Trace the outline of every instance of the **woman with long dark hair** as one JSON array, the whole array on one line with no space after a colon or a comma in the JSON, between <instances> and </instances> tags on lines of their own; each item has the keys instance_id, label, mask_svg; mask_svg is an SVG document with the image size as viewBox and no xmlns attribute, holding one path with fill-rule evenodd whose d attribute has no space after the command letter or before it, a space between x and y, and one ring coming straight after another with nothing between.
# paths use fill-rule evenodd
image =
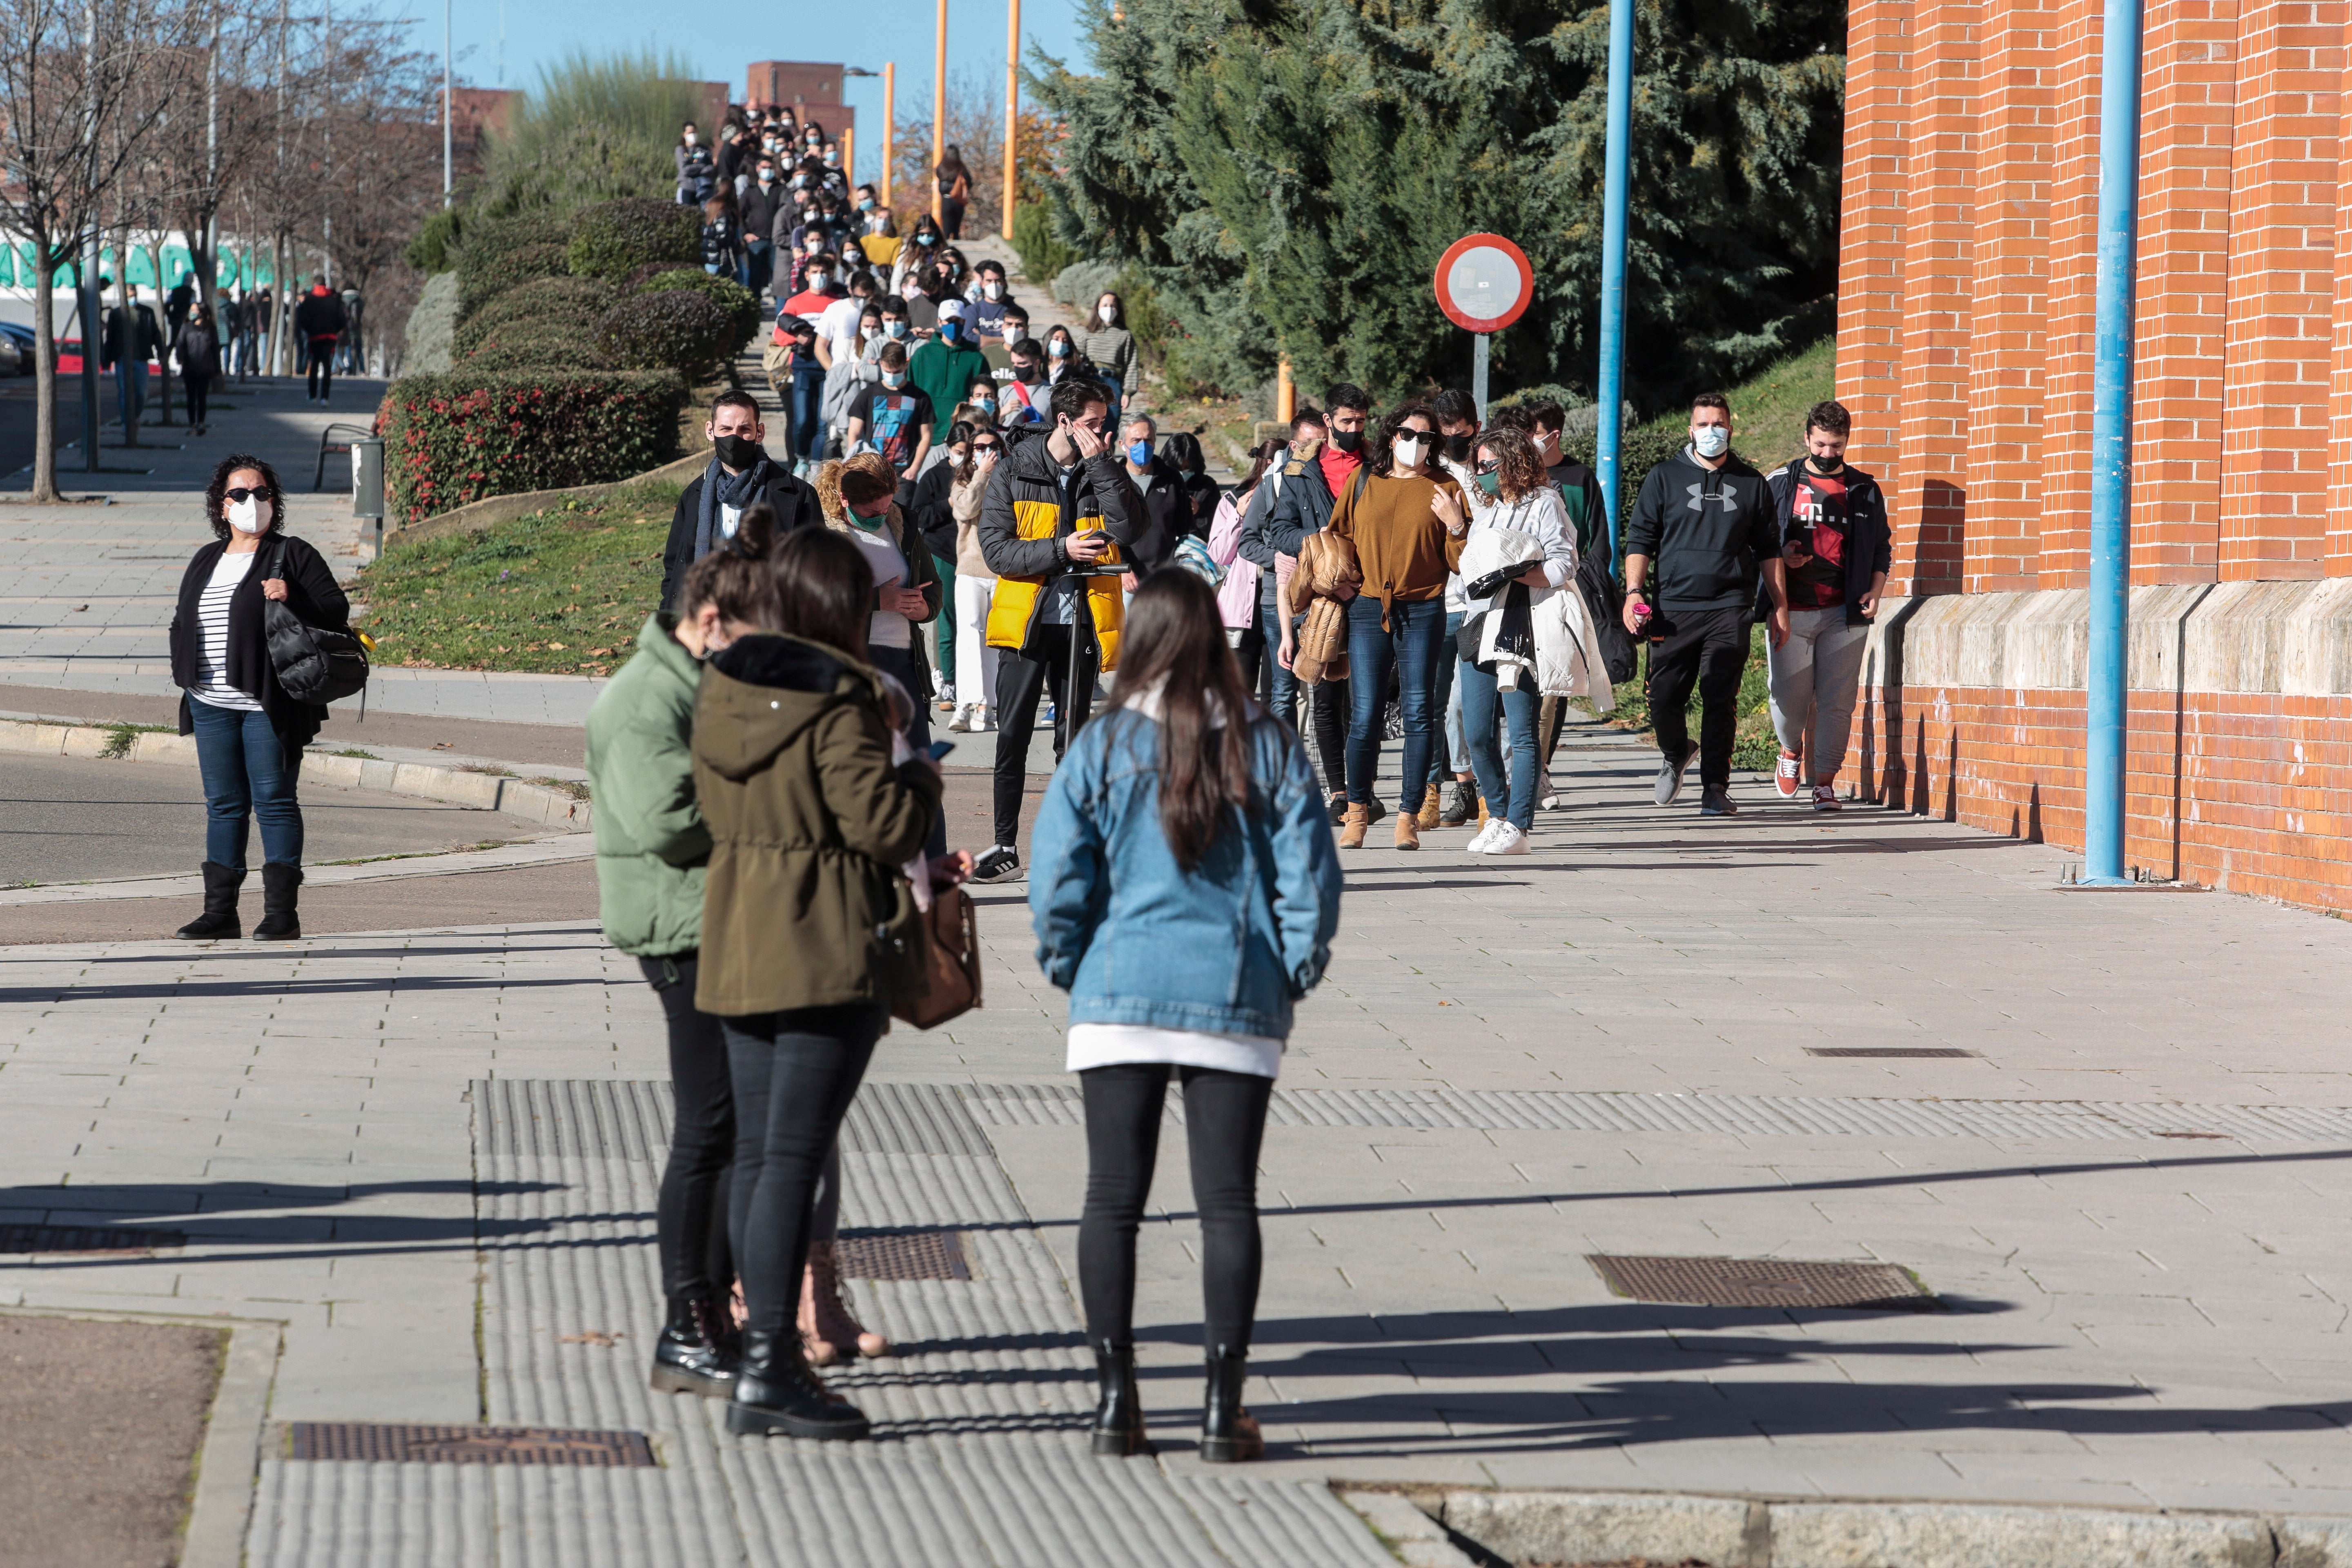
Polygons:
<instances>
[{"instance_id":1,"label":"woman with long dark hair","mask_svg":"<svg viewBox=\"0 0 2352 1568\"><path fill-rule=\"evenodd\" d=\"M864 549L831 528L794 531L775 552L776 627L738 639L709 660L700 684L694 730L695 786L712 840L695 1005L722 1019L738 1131L730 1198L730 1230L747 1308L743 1356L727 1417L730 1431L836 1439L865 1436L866 1417L828 1391L813 1370L793 1321L810 1252L820 1176L893 1005L922 992L927 940L904 868L919 855L938 817L942 785L936 763L907 747L901 713L866 654L876 582Z\"/></svg>"},{"instance_id":2,"label":"woman with long dark hair","mask_svg":"<svg viewBox=\"0 0 2352 1568\"><path fill-rule=\"evenodd\" d=\"M971 193L971 176L955 144L946 145L943 157L935 169L940 201L940 221L948 240L960 239L961 225Z\"/></svg>"},{"instance_id":3,"label":"woman with long dark hair","mask_svg":"<svg viewBox=\"0 0 2352 1568\"><path fill-rule=\"evenodd\" d=\"M179 360L182 378L187 400L191 433L200 437L208 432L208 401L210 390L222 375L222 345L211 306L201 300L196 300L171 346Z\"/></svg>"},{"instance_id":4,"label":"woman with long dark hair","mask_svg":"<svg viewBox=\"0 0 2352 1568\"><path fill-rule=\"evenodd\" d=\"M1200 1457L1213 1463L1256 1458L1265 1441L1241 1402L1262 1260L1254 1182L1264 1121L1297 1003L1320 981L1338 921L1341 879L1324 800L1297 737L1249 700L1223 632L1213 591L1190 571L1162 570L1145 579L1129 607L1115 706L1081 733L1053 777L1034 832L1029 901L1046 978L1070 994L1066 1063L1082 1082L1090 1170L1078 1245L1081 1297L1101 1386L1092 1440L1095 1453L1120 1457L1147 1451L1132 1330L1136 1235L1150 1190L1170 1073L1181 1082L1193 1193L1201 1217L1206 1384Z\"/></svg>"},{"instance_id":5,"label":"woman with long dark hair","mask_svg":"<svg viewBox=\"0 0 2352 1568\"><path fill-rule=\"evenodd\" d=\"M1395 847L1403 851L1420 847L1414 808L1425 798L1433 730L1438 662L1451 655L1443 648L1445 586L1467 532L1466 522L1454 522L1465 502L1459 485L1435 466L1438 419L1428 404L1413 400L1388 413L1362 468L1337 499L1327 529L1353 546L1362 575L1361 590L1348 604L1348 650L1352 706L1348 731L1346 770L1349 805L1339 840L1341 847L1361 847L1369 824L1371 791L1381 747L1384 701L1390 670L1397 671L1402 726L1402 778L1395 818Z\"/></svg>"},{"instance_id":6,"label":"woman with long dark hair","mask_svg":"<svg viewBox=\"0 0 2352 1568\"><path fill-rule=\"evenodd\" d=\"M197 550L184 575L168 638L173 681L183 689L179 732L194 738L207 811L203 913L174 934L184 940L235 939L242 933L236 901L247 873L247 818L258 825L263 849L264 916L252 933L256 940L293 940L300 935L298 909L305 829L297 793L303 750L322 727L328 708L289 697L279 684L268 644L264 602L279 601L304 624L341 631L347 627L350 605L331 568L310 542L283 533L284 504L279 480L267 461L240 452L220 461L205 492L205 510L215 541Z\"/></svg>"}]
</instances>

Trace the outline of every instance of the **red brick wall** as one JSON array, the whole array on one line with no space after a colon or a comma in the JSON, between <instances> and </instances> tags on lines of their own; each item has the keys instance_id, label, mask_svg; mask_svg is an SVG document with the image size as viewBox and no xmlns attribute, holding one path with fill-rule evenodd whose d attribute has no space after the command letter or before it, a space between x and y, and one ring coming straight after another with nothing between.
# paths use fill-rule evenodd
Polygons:
<instances>
[{"instance_id":1,"label":"red brick wall","mask_svg":"<svg viewBox=\"0 0 2352 1568\"><path fill-rule=\"evenodd\" d=\"M2053 54L2055 121L2049 206L2048 319L2046 323L2037 585L2042 588L2079 587L2087 578L2092 362L2095 308L2100 6L2096 0L2061 0Z\"/></svg>"},{"instance_id":2,"label":"red brick wall","mask_svg":"<svg viewBox=\"0 0 2352 1568\"><path fill-rule=\"evenodd\" d=\"M1902 361L1904 228L1910 0L1849 0L1847 110L1843 163L1837 388L1856 420L1849 453L1855 464L1877 475L1891 494L1901 473L1896 449L1897 397Z\"/></svg>"}]
</instances>

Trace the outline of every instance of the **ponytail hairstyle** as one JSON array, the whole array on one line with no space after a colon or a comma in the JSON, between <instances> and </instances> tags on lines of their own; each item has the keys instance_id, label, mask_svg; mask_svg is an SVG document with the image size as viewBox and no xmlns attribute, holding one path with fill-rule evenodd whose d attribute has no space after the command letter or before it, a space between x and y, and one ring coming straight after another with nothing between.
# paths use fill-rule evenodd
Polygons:
<instances>
[{"instance_id":1,"label":"ponytail hairstyle","mask_svg":"<svg viewBox=\"0 0 2352 1568\"><path fill-rule=\"evenodd\" d=\"M1179 867L1188 874L1198 869L1228 822L1229 810L1249 811L1252 768L1248 730L1254 712L1235 659L1227 645L1214 590L1189 570L1161 570L1146 578L1130 602L1122 639L1119 686L1123 691L1160 693L1159 784L1160 826Z\"/></svg>"},{"instance_id":2,"label":"ponytail hairstyle","mask_svg":"<svg viewBox=\"0 0 2352 1568\"><path fill-rule=\"evenodd\" d=\"M763 500L743 510L736 531L690 568L679 592L676 613L680 622L693 618L705 605L716 608L722 622L733 621L772 632L782 622L774 577L769 563L776 543L776 519L772 509Z\"/></svg>"}]
</instances>

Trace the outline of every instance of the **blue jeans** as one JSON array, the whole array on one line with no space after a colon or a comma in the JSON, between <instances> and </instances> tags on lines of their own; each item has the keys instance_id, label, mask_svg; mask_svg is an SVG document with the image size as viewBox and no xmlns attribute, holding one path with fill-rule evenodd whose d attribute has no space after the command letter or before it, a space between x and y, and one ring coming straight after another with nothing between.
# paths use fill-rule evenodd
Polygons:
<instances>
[{"instance_id":1,"label":"blue jeans","mask_svg":"<svg viewBox=\"0 0 2352 1568\"><path fill-rule=\"evenodd\" d=\"M746 247L748 278L745 284L756 295L765 289L772 275L773 246L772 241L749 240Z\"/></svg>"},{"instance_id":2,"label":"blue jeans","mask_svg":"<svg viewBox=\"0 0 2352 1568\"><path fill-rule=\"evenodd\" d=\"M1444 648L1441 651L1434 701L1442 719L1445 745L1445 770L1456 773L1472 770L1465 744L1462 701L1454 679L1457 635L1465 618L1464 612L1448 612L1444 626Z\"/></svg>"},{"instance_id":3,"label":"blue jeans","mask_svg":"<svg viewBox=\"0 0 2352 1568\"><path fill-rule=\"evenodd\" d=\"M1353 700L1347 741L1347 786L1350 803L1369 805L1380 751L1388 679L1392 667L1398 674L1402 732L1402 774L1398 809L1417 810L1425 795L1433 731L1434 698L1445 618L1443 599L1392 604L1388 612L1389 630L1382 627L1382 606L1376 596L1361 593L1349 603L1349 684Z\"/></svg>"},{"instance_id":4,"label":"blue jeans","mask_svg":"<svg viewBox=\"0 0 2352 1568\"><path fill-rule=\"evenodd\" d=\"M224 708L190 698L188 702L207 808L206 860L236 870L245 868L248 814L259 826L266 862L299 866L305 835L297 793L301 753L288 756L265 713Z\"/></svg>"},{"instance_id":5,"label":"blue jeans","mask_svg":"<svg viewBox=\"0 0 2352 1568\"><path fill-rule=\"evenodd\" d=\"M1278 610L1270 598L1262 598L1260 602L1260 623L1269 633L1269 645L1265 656L1271 667L1269 706L1272 712L1297 731L1300 727L1297 707L1299 695L1298 682L1292 671L1281 664L1277 656L1279 640ZM1294 638L1305 617L1300 614L1291 619Z\"/></svg>"},{"instance_id":6,"label":"blue jeans","mask_svg":"<svg viewBox=\"0 0 2352 1568\"><path fill-rule=\"evenodd\" d=\"M790 395L791 446L797 459L821 461L826 455L828 434L823 416L824 377L794 374Z\"/></svg>"},{"instance_id":7,"label":"blue jeans","mask_svg":"<svg viewBox=\"0 0 2352 1568\"><path fill-rule=\"evenodd\" d=\"M1500 691L1496 675L1457 659L1464 730L1473 770L1491 815L1506 817L1523 833L1531 829L1538 764L1537 731L1539 696L1524 686ZM1508 731L1511 758L1507 782L1496 735L1497 702Z\"/></svg>"}]
</instances>

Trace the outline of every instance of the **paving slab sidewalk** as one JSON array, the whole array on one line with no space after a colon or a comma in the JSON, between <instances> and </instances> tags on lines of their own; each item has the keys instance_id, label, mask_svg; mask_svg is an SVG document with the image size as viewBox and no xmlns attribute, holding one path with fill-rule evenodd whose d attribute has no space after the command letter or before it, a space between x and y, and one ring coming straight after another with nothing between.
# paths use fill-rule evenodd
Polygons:
<instances>
[{"instance_id":1,"label":"paving slab sidewalk","mask_svg":"<svg viewBox=\"0 0 2352 1568\"><path fill-rule=\"evenodd\" d=\"M2060 853L1870 808L1822 817L1746 784L1735 820L1652 808L1639 747L1585 734L1528 858L1471 858L1450 829L1418 854L1349 854L1349 894L1329 980L1302 1011L1261 1161L1267 1257L1251 1395L1276 1446L1246 1473L1197 1465L1198 1258L1179 1107L1167 1119L1138 1308L1157 1460L1095 1462L1076 1436L1091 1388L1072 1286L1083 1122L1061 1060L1061 1000L1036 977L1019 886L980 889L989 1005L940 1031L890 1036L845 1136L845 1225L860 1233L957 1232L974 1278L857 1282L858 1305L902 1350L844 1379L880 1421L879 1441L838 1448L729 1438L698 1403L645 1392L665 1058L652 995L588 922L313 940L286 951L139 943L0 949L0 1222L173 1228L185 1242L145 1256L5 1258L0 1301L45 1308L142 1306L287 1323L274 1419L524 1423L646 1432L662 1463L647 1471L264 1460L249 1549L253 1563L1380 1563L1381 1548L1330 1499L1331 1481L2351 1517L2352 1253L2338 1215L2352 1185L2352 1072L2343 1047L2352 926L2227 895L2096 898L2054 892ZM1946 1310L1904 1313L1672 1306L1613 1297L1588 1254L1887 1262L1913 1270ZM1879 1059L1810 1055L1847 1047L1943 1047L1974 1055Z\"/></svg>"}]
</instances>

